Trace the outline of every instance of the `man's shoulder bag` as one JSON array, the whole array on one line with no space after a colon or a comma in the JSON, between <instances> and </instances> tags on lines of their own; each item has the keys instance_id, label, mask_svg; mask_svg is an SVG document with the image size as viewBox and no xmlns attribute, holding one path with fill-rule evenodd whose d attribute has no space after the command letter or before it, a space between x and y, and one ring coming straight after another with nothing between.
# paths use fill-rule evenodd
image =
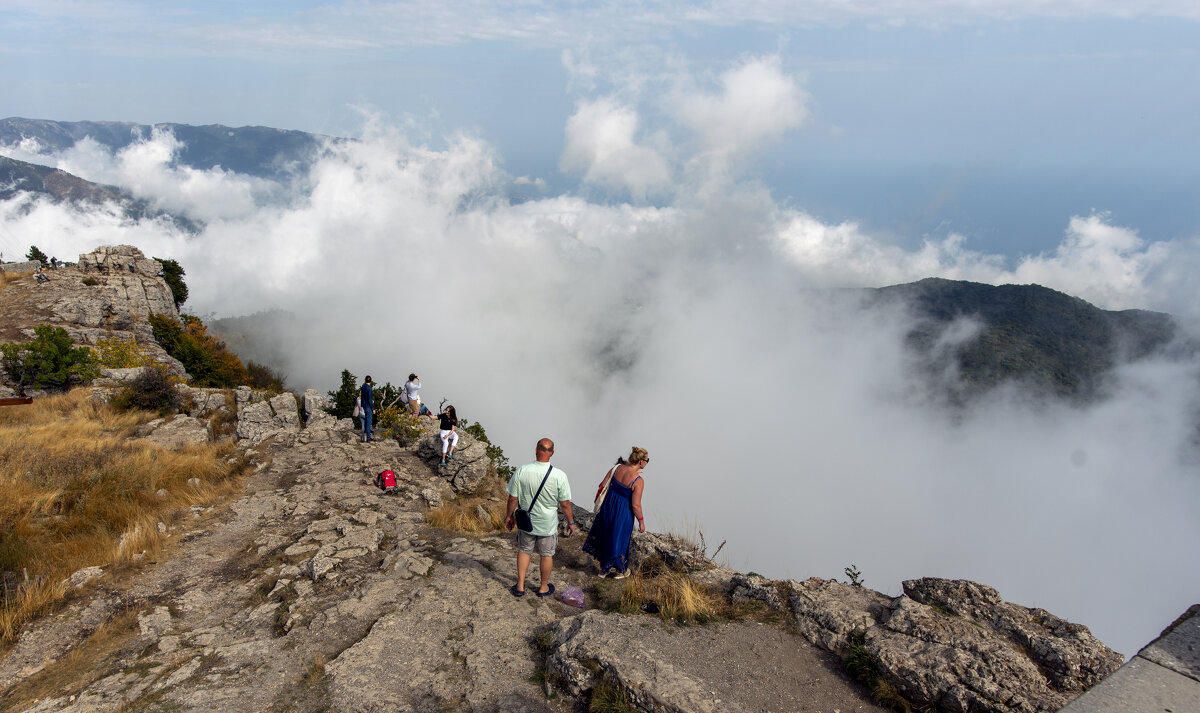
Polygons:
<instances>
[{"instance_id":1,"label":"man's shoulder bag","mask_svg":"<svg viewBox=\"0 0 1200 713\"><path fill-rule=\"evenodd\" d=\"M523 508L518 508L514 513L514 520L517 528L525 532L532 532L533 526L531 518L528 510ZM529 506L531 508L538 498L553 468L551 464L532 499Z\"/></svg>"}]
</instances>

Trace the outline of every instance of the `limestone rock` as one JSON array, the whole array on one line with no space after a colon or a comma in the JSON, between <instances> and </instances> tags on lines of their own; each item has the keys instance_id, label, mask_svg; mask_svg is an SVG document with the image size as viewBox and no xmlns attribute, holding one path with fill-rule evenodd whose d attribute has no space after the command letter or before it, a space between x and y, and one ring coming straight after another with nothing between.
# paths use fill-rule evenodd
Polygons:
<instances>
[{"instance_id":1,"label":"limestone rock","mask_svg":"<svg viewBox=\"0 0 1200 713\"><path fill-rule=\"evenodd\" d=\"M492 464L486 453L486 444L476 439L469 434L458 429L459 440L452 456L445 466L440 466L442 450L442 443L437 430L422 435L418 442L417 455L448 480L456 492L474 492L488 472Z\"/></svg>"},{"instance_id":2,"label":"limestone rock","mask_svg":"<svg viewBox=\"0 0 1200 713\"><path fill-rule=\"evenodd\" d=\"M637 638L617 627L611 626L610 618L622 616L592 610L559 622L550 630L555 639L546 662L547 672L557 679L568 693L578 696L592 689L605 678L622 688L638 710L667 711L680 713L730 711L744 710L727 702L715 701L699 683L643 647Z\"/></svg>"},{"instance_id":3,"label":"limestone rock","mask_svg":"<svg viewBox=\"0 0 1200 713\"><path fill-rule=\"evenodd\" d=\"M1028 608L1003 601L994 588L964 580L923 578L903 582L904 593L915 601L934 607L942 607L952 613L988 627L1017 646L1026 649L1039 668L1048 674L1055 688L1065 691L1081 691L1092 686L1120 666L1124 659L1093 636L1086 626L1065 621L1040 608Z\"/></svg>"},{"instance_id":4,"label":"limestone rock","mask_svg":"<svg viewBox=\"0 0 1200 713\"><path fill-rule=\"evenodd\" d=\"M731 578L731 598L736 601L761 601L774 611L782 610L784 606L780 599L774 582L760 575L745 575L737 574Z\"/></svg>"},{"instance_id":5,"label":"limestone rock","mask_svg":"<svg viewBox=\"0 0 1200 713\"><path fill-rule=\"evenodd\" d=\"M224 389L192 387L185 385L179 385L178 389L185 397L190 399L192 405L190 415L200 418L210 418L219 413L233 413Z\"/></svg>"},{"instance_id":6,"label":"limestone rock","mask_svg":"<svg viewBox=\"0 0 1200 713\"><path fill-rule=\"evenodd\" d=\"M264 392L255 392L246 387L240 387L236 392L237 414L238 420L236 434L239 441L248 441L250 445L258 445L270 436L282 433L297 433L300 428L300 419L295 398L292 394L284 393L268 399Z\"/></svg>"},{"instance_id":7,"label":"limestone rock","mask_svg":"<svg viewBox=\"0 0 1200 713\"><path fill-rule=\"evenodd\" d=\"M672 536L647 531L643 533L635 531L631 544L632 560L637 564L649 557L656 557L672 568L685 571L702 571L715 566L698 547L682 541Z\"/></svg>"},{"instance_id":8,"label":"limestone rock","mask_svg":"<svg viewBox=\"0 0 1200 713\"><path fill-rule=\"evenodd\" d=\"M68 578L64 582L66 586L77 589L82 588L86 583L103 575L105 568L98 566L93 566L81 569L75 572Z\"/></svg>"},{"instance_id":9,"label":"limestone rock","mask_svg":"<svg viewBox=\"0 0 1200 713\"><path fill-rule=\"evenodd\" d=\"M179 449L192 444L204 444L210 442L212 437L212 430L209 424L194 417L183 415L178 415L170 419L155 419L141 428L147 431L145 438L150 442L171 449Z\"/></svg>"},{"instance_id":10,"label":"limestone rock","mask_svg":"<svg viewBox=\"0 0 1200 713\"><path fill-rule=\"evenodd\" d=\"M818 579L793 584L790 605L799 631L812 642L842 656L855 644L860 645L877 660L882 678L918 707L932 707L958 713L1032 713L1058 710L1082 690L1120 666L1121 657L1094 639L1085 627L1065 622L1041 610L1028 609L1004 602L994 589L968 581L929 578L904 582L906 594L891 600L872 590Z\"/></svg>"},{"instance_id":11,"label":"limestone rock","mask_svg":"<svg viewBox=\"0 0 1200 713\"><path fill-rule=\"evenodd\" d=\"M788 604L792 611L798 629L810 642L835 653L844 654L850 645L850 634L856 630L867 631L873 627L887 614L890 599L881 594L869 589L818 578L811 578L802 582L790 582L792 592Z\"/></svg>"}]
</instances>

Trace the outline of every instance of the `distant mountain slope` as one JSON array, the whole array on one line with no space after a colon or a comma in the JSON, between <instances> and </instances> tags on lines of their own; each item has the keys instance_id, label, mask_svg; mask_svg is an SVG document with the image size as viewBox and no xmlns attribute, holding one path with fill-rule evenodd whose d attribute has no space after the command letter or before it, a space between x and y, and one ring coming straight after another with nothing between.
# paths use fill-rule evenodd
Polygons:
<instances>
[{"instance_id":1,"label":"distant mountain slope","mask_svg":"<svg viewBox=\"0 0 1200 713\"><path fill-rule=\"evenodd\" d=\"M0 146L19 144L23 141L36 140L41 154L67 150L82 138L89 137L113 151L126 147L140 137L149 137L155 128L168 130L184 144L177 156L177 163L205 170L219 165L225 169L259 177L278 178L311 160L327 138L306 132L265 127L229 127L221 125L195 126L171 123L148 125L125 122L67 122L12 117L0 120Z\"/></svg>"},{"instance_id":2,"label":"distant mountain slope","mask_svg":"<svg viewBox=\"0 0 1200 713\"><path fill-rule=\"evenodd\" d=\"M97 205L107 203L114 204L122 209L125 216L133 220L149 218L165 217L184 230L194 231L198 228L193 221L155 208L147 201L132 197L120 188L93 183L61 170L0 156L0 200L8 200L24 192L47 197L54 202L80 206L88 204Z\"/></svg>"},{"instance_id":3,"label":"distant mountain slope","mask_svg":"<svg viewBox=\"0 0 1200 713\"><path fill-rule=\"evenodd\" d=\"M946 357L957 361L962 397L984 391L1007 381L1019 380L1045 387L1062 396L1085 399L1098 395L1108 371L1120 361L1141 359L1172 344L1179 330L1169 314L1141 310L1105 311L1081 299L1038 285L993 285L933 278L875 290L875 299L882 302L904 299L920 321L919 326L908 335L909 346L920 356L927 369L943 368ZM937 342L953 320L972 317L982 325L978 335L941 354Z\"/></svg>"}]
</instances>

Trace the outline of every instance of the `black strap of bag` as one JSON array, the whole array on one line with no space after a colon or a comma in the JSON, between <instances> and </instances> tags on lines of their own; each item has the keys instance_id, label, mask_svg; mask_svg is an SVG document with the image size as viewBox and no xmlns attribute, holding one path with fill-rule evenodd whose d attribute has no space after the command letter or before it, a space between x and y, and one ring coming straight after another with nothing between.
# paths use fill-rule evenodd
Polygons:
<instances>
[{"instance_id":1,"label":"black strap of bag","mask_svg":"<svg viewBox=\"0 0 1200 713\"><path fill-rule=\"evenodd\" d=\"M523 508L518 508L514 514L514 521L518 528L527 532L532 532L532 522L528 510ZM538 498L550 474L553 469L553 465L549 465L548 469L543 479L529 505L530 510Z\"/></svg>"}]
</instances>

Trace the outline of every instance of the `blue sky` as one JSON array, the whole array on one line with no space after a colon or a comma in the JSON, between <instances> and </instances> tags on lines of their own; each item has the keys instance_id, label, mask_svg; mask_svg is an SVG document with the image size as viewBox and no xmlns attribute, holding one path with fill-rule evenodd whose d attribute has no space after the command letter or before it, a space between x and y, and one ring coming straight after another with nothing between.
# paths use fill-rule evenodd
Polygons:
<instances>
[{"instance_id":1,"label":"blue sky","mask_svg":"<svg viewBox=\"0 0 1200 713\"><path fill-rule=\"evenodd\" d=\"M1053 249L1071 217L1100 211L1149 240L1173 240L1200 235L1200 142L1195 127L1200 95L1200 13L1191 2L885 2L635 3L629 2L383 3L125 2L0 2L0 114L33 118L273 126L346 136L363 132L363 111L406 127L435 146L454 131L468 131L494 146L507 172L543 179L550 193L581 193L597 200L665 203L665 194L632 192L618 181L581 180L583 163L564 168L565 126L580 103L610 96L638 113L637 142L662 131L676 152L686 152L690 129L672 116L662 97L686 81L696 92L748 58L775 58L779 72L800 88L804 116L771 135L738 169L740 181L762 181L778 200L832 223L852 221L903 247L961 232L971 248L1013 256Z\"/></svg>"}]
</instances>

